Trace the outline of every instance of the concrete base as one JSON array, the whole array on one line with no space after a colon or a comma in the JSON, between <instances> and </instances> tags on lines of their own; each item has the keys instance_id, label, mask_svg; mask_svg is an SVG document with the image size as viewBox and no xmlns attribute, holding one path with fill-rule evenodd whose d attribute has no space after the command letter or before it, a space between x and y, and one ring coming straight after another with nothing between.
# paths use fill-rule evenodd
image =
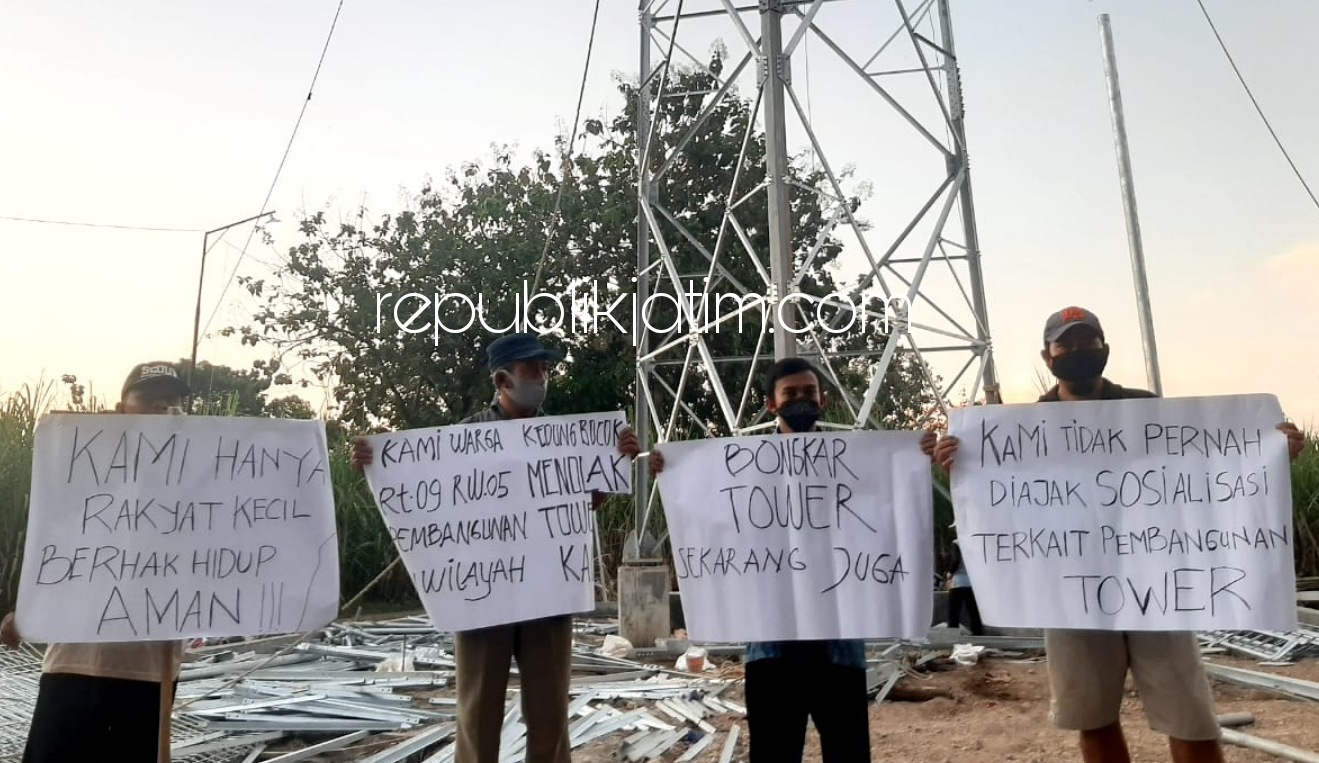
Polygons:
<instances>
[{"instance_id":1,"label":"concrete base","mask_svg":"<svg viewBox=\"0 0 1319 763\"><path fill-rule=\"evenodd\" d=\"M671 637L670 568L661 562L650 564L641 562L621 565L618 572L619 635L627 640L637 649L653 648L657 640Z\"/></svg>"}]
</instances>

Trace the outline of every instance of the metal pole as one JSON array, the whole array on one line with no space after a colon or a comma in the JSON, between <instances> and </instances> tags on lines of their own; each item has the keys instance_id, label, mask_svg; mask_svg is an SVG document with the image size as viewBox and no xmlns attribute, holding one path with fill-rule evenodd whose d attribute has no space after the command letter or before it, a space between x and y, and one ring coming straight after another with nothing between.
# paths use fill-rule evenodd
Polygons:
<instances>
[{"instance_id":1,"label":"metal pole","mask_svg":"<svg viewBox=\"0 0 1319 763\"><path fill-rule=\"evenodd\" d=\"M948 0L937 0L948 84L951 128L957 142L954 155L948 162L958 162L958 167L949 166L949 175L954 177L957 169L966 168L960 191L960 203L973 308L976 318L977 337L983 348L982 380L987 404L998 404L1002 402L993 354L986 299L969 169L969 153L965 136L964 108L960 79L960 71L956 57L949 4Z\"/></svg>"},{"instance_id":2,"label":"metal pole","mask_svg":"<svg viewBox=\"0 0 1319 763\"><path fill-rule=\"evenodd\" d=\"M206 259L209 252L208 240L210 235L222 232L237 226L271 216L275 213L270 211L211 230L204 232L200 261L199 281L195 311L190 363L187 382L191 388L194 371L196 367L199 342L200 316Z\"/></svg>"},{"instance_id":3,"label":"metal pole","mask_svg":"<svg viewBox=\"0 0 1319 763\"><path fill-rule=\"evenodd\" d=\"M1148 383L1151 391L1162 396L1162 388L1140 229L1117 69L1108 14L1100 14L1099 19L1107 85L1123 201L1125 218L1138 308Z\"/></svg>"},{"instance_id":4,"label":"metal pole","mask_svg":"<svg viewBox=\"0 0 1319 763\"><path fill-rule=\"evenodd\" d=\"M208 242L210 230L204 233L200 259L199 280L194 319L194 326L191 349L191 357L187 381L189 388L192 388L194 372L196 367L199 342L200 318L206 259L208 252ZM191 409L191 399L187 405Z\"/></svg>"},{"instance_id":5,"label":"metal pole","mask_svg":"<svg viewBox=\"0 0 1319 763\"><path fill-rule=\"evenodd\" d=\"M768 218L771 280L778 300L784 300L789 294L794 275L793 266L789 197L784 82L789 78L788 59L783 56L782 21L784 0L760 0L762 38L759 76L764 84L763 109L765 124ZM795 312L780 303L775 304L773 323L775 358L779 360L797 356L796 334L790 331L796 327Z\"/></svg>"},{"instance_id":6,"label":"metal pole","mask_svg":"<svg viewBox=\"0 0 1319 763\"><path fill-rule=\"evenodd\" d=\"M648 130L650 121L651 29L654 21L648 10L649 0L639 0L641 14L640 35L640 84L638 95L636 122L638 155L641 159L638 175L637 254L637 273L633 320L634 339L638 360L636 372L635 413L636 432L640 446L644 449L650 447L650 414L646 401L645 382L653 361L639 360L647 354L649 345L646 327L641 322L640 309L649 295L649 227L641 206L650 202L653 193L649 165L651 152L647 150ZM638 553L645 529L642 525L650 495L650 479L648 463L641 463L634 481L634 528Z\"/></svg>"}]
</instances>

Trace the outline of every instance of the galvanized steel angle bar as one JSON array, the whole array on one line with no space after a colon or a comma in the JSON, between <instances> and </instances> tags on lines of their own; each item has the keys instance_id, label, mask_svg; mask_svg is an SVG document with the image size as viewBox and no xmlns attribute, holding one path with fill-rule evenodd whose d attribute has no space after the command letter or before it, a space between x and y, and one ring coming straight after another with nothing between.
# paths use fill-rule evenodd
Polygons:
<instances>
[{"instance_id":1,"label":"galvanized steel angle bar","mask_svg":"<svg viewBox=\"0 0 1319 763\"><path fill-rule=\"evenodd\" d=\"M953 156L952 152L945 146L916 118L901 105L881 86L845 51L827 34L812 23L811 28L820 40L836 54L840 60L883 99L921 135L945 156Z\"/></svg>"},{"instance_id":2,"label":"galvanized steel angle bar","mask_svg":"<svg viewBox=\"0 0 1319 763\"><path fill-rule=\"evenodd\" d=\"M395 724L376 721L327 717L282 716L258 715L220 720L205 719L202 722L205 727L235 732L254 731L270 731L272 727L284 732L351 731L363 730L380 731L397 731L399 727Z\"/></svg>"},{"instance_id":3,"label":"galvanized steel angle bar","mask_svg":"<svg viewBox=\"0 0 1319 763\"><path fill-rule=\"evenodd\" d=\"M456 729L456 724L443 724L443 725L417 733L399 744L381 751L361 760L357 763L399 763L412 755L422 752L432 745L441 743L453 734Z\"/></svg>"},{"instance_id":4,"label":"galvanized steel angle bar","mask_svg":"<svg viewBox=\"0 0 1319 763\"><path fill-rule=\"evenodd\" d=\"M365 738L370 734L366 731L359 731L314 744L302 749L267 759L264 763L297 763L317 756L322 753L339 750Z\"/></svg>"},{"instance_id":5,"label":"galvanized steel angle bar","mask_svg":"<svg viewBox=\"0 0 1319 763\"><path fill-rule=\"evenodd\" d=\"M688 763L698 757L713 742L717 735L715 734L707 734L692 744L674 763Z\"/></svg>"},{"instance_id":6,"label":"galvanized steel angle bar","mask_svg":"<svg viewBox=\"0 0 1319 763\"><path fill-rule=\"evenodd\" d=\"M590 729L594 726L600 725L612 719L623 715L610 706L604 706L585 716L569 728L570 745L575 748L586 739Z\"/></svg>"},{"instance_id":7,"label":"galvanized steel angle bar","mask_svg":"<svg viewBox=\"0 0 1319 763\"><path fill-rule=\"evenodd\" d=\"M707 272L707 279L716 271L733 286L741 291L746 292L747 288L730 272L718 263L716 256L707 249L690 231L685 225L662 204L656 203L652 205L671 226L700 254L708 261L711 270ZM764 278L768 274L749 248L747 252L753 259L758 271ZM711 289L711 282L707 280L703 288L703 294L708 295ZM679 290L680 295L687 293Z\"/></svg>"},{"instance_id":8,"label":"galvanized steel angle bar","mask_svg":"<svg viewBox=\"0 0 1319 763\"><path fill-rule=\"evenodd\" d=\"M613 733L628 728L638 721L641 717L647 714L645 710L638 709L628 712L617 717L591 727L584 737L580 738L580 744L586 744Z\"/></svg>"},{"instance_id":9,"label":"galvanized steel angle bar","mask_svg":"<svg viewBox=\"0 0 1319 763\"><path fill-rule=\"evenodd\" d=\"M243 700L237 703L232 702L212 704L200 702L194 704L186 710L190 714L200 716L223 716L236 711L248 712L257 710L303 704L321 699L325 696L321 694L307 694L262 700Z\"/></svg>"},{"instance_id":10,"label":"galvanized steel angle bar","mask_svg":"<svg viewBox=\"0 0 1319 763\"><path fill-rule=\"evenodd\" d=\"M720 756L720 763L731 763L732 757L737 745L738 738L741 730L740 725L733 725L728 732L727 739Z\"/></svg>"},{"instance_id":11,"label":"galvanized steel angle bar","mask_svg":"<svg viewBox=\"0 0 1319 763\"><path fill-rule=\"evenodd\" d=\"M409 707L405 709L392 709L344 699L323 698L315 702L304 705L300 709L314 714L388 721L396 721L401 724L416 725L423 723L427 720L437 718L436 714Z\"/></svg>"},{"instance_id":12,"label":"galvanized steel angle bar","mask_svg":"<svg viewBox=\"0 0 1319 763\"><path fill-rule=\"evenodd\" d=\"M172 757L176 756L182 758L208 754L250 746L254 744L263 743L279 740L285 736L284 730L277 730L257 734L236 736L232 735L226 735L222 738L195 745L188 749L172 750Z\"/></svg>"}]
</instances>

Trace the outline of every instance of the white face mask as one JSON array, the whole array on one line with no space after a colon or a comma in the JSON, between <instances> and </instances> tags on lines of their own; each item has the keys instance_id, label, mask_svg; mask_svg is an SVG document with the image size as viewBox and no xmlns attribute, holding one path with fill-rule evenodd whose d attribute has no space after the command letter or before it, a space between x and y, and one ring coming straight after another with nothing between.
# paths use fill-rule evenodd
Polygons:
<instances>
[{"instance_id":1,"label":"white face mask","mask_svg":"<svg viewBox=\"0 0 1319 763\"><path fill-rule=\"evenodd\" d=\"M547 382L526 379L508 374L513 386L508 391L510 398L521 408L525 410L538 410L547 396Z\"/></svg>"}]
</instances>

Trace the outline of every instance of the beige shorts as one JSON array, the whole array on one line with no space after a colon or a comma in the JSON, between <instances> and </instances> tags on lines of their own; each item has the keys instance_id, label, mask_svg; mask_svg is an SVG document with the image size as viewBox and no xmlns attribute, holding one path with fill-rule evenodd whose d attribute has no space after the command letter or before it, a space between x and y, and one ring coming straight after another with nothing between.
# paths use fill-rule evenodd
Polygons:
<instances>
[{"instance_id":1,"label":"beige shorts","mask_svg":"<svg viewBox=\"0 0 1319 763\"><path fill-rule=\"evenodd\" d=\"M1127 671L1131 673L1151 729L1175 739L1194 741L1219 739L1220 732L1213 706L1213 697L1193 632L1117 632L1070 630L1045 630L1045 641L1051 690L1050 719L1056 727L1076 731L1091 730L1110 725L1119 719Z\"/></svg>"}]
</instances>

